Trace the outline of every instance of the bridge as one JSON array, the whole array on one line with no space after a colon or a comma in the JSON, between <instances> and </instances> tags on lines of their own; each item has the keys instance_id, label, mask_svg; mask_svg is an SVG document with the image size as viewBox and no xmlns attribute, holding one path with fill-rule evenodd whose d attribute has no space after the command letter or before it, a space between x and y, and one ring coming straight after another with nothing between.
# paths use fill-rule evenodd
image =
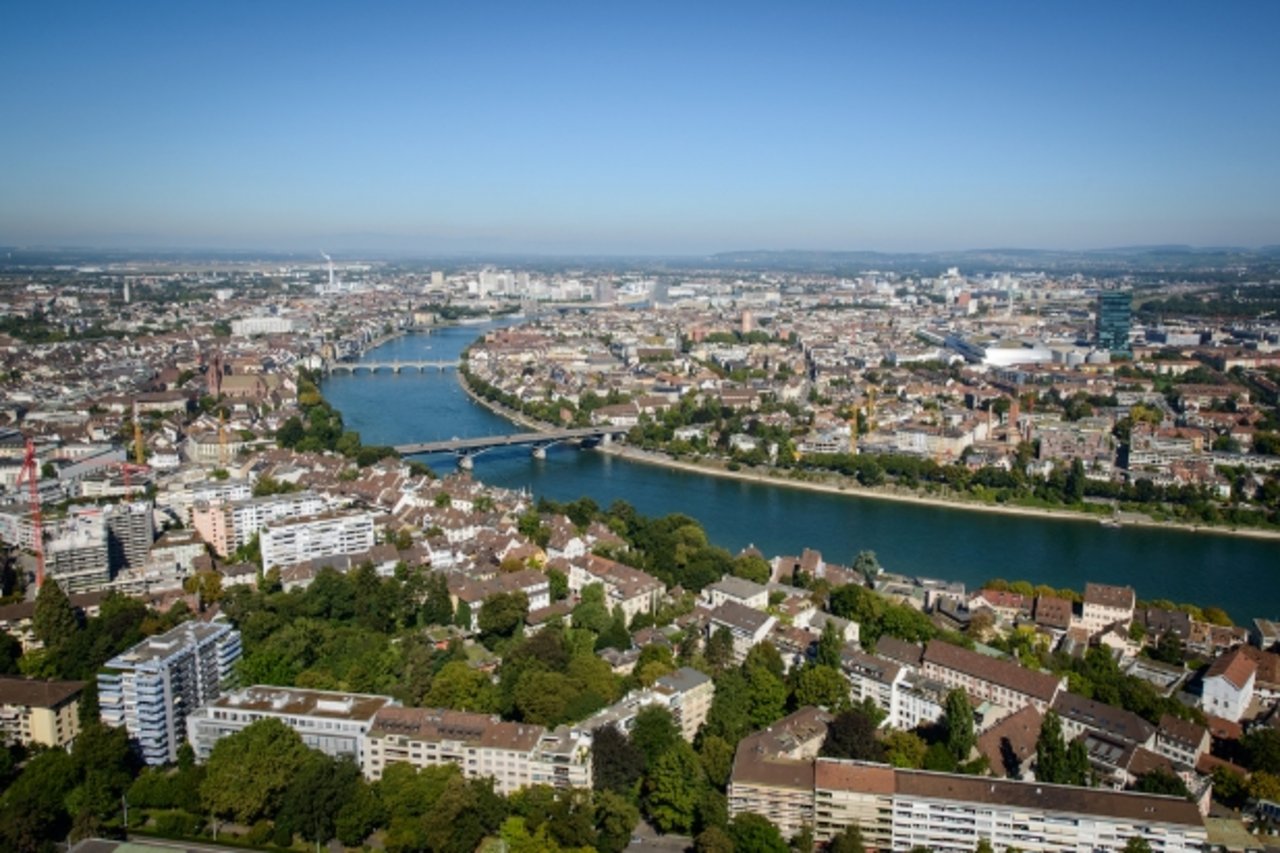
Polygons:
<instances>
[{"instance_id":1,"label":"bridge","mask_svg":"<svg viewBox=\"0 0 1280 853\"><path fill-rule=\"evenodd\" d=\"M409 456L442 453L452 453L458 456L460 467L471 468L472 457L488 450L505 447L532 446L534 458L545 458L546 448L564 442L588 440L599 440L607 443L615 436L625 434L627 430L619 427L602 426L595 427L560 429L537 432L479 437L456 438L438 441L399 445L393 449L402 456Z\"/></svg>"},{"instance_id":2,"label":"bridge","mask_svg":"<svg viewBox=\"0 0 1280 853\"><path fill-rule=\"evenodd\" d=\"M326 364L325 371L329 374L347 373L352 374L361 371L372 373L382 372L400 373L405 371L424 372L431 370L437 370L441 371L458 368L460 362L456 360L449 361L443 360L436 361L428 360L412 360L400 361L389 361L334 362Z\"/></svg>"}]
</instances>

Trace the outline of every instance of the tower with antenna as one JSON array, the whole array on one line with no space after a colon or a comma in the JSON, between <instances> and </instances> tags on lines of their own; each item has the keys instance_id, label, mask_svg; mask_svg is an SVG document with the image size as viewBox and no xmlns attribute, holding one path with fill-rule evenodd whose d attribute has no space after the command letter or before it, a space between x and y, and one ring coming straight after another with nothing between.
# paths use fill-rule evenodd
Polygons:
<instances>
[{"instance_id":1,"label":"tower with antenna","mask_svg":"<svg viewBox=\"0 0 1280 853\"><path fill-rule=\"evenodd\" d=\"M325 292L332 294L336 292L336 279L334 263L331 257L322 250L320 253L327 263L328 279L328 284Z\"/></svg>"}]
</instances>

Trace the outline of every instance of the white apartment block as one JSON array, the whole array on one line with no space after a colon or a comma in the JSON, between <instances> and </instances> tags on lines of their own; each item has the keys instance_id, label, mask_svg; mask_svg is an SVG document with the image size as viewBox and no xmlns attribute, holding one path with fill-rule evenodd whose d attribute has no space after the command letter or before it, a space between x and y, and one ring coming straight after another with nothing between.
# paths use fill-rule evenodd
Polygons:
<instances>
[{"instance_id":1,"label":"white apartment block","mask_svg":"<svg viewBox=\"0 0 1280 853\"><path fill-rule=\"evenodd\" d=\"M269 524L261 533L260 544L264 570L301 563L312 559L367 551L375 546L375 534L372 514L365 512L329 512Z\"/></svg>"},{"instance_id":2,"label":"white apartment block","mask_svg":"<svg viewBox=\"0 0 1280 853\"><path fill-rule=\"evenodd\" d=\"M561 727L552 733L537 725L501 721L497 716L441 709L386 707L378 712L367 735L362 770L369 780L379 780L387 767L400 761L418 768L454 763L466 778L493 778L496 791L505 796L527 786L544 784L559 788L591 787L591 738L586 733Z\"/></svg>"},{"instance_id":3,"label":"white apartment block","mask_svg":"<svg viewBox=\"0 0 1280 853\"><path fill-rule=\"evenodd\" d=\"M865 844L881 850L905 851L918 848L945 853L970 853L984 839L996 850L1016 849L1033 853L1064 851L1120 851L1131 838L1143 838L1158 853L1187 853L1203 849L1208 836L1197 806L1183 798L892 768L888 766L826 758L794 759L779 755L744 756L740 746L730 785L729 816L750 812L765 816L786 832L805 823L812 825L818 842L828 841L852 823L860 826Z\"/></svg>"},{"instance_id":4,"label":"white apartment block","mask_svg":"<svg viewBox=\"0 0 1280 853\"><path fill-rule=\"evenodd\" d=\"M197 500L193 506L191 516L193 526L205 541L211 545L218 554L224 556L245 545L271 522L320 514L327 508L326 500L311 491L236 501L218 500Z\"/></svg>"},{"instance_id":5,"label":"white apartment block","mask_svg":"<svg viewBox=\"0 0 1280 853\"><path fill-rule=\"evenodd\" d=\"M358 694L258 685L222 695L187 716L187 735L199 761L206 761L217 741L263 719L277 719L297 732L306 746L336 758L348 757L358 764L362 763L364 738L377 712L396 703L388 696Z\"/></svg>"},{"instance_id":6,"label":"white apartment block","mask_svg":"<svg viewBox=\"0 0 1280 853\"><path fill-rule=\"evenodd\" d=\"M186 717L193 710L217 698L230 681L242 651L239 632L224 622L187 622L161 635L149 638L107 662L97 679L102 722L110 726L125 727L138 746L145 762L153 765L176 761L178 749L187 736Z\"/></svg>"}]
</instances>

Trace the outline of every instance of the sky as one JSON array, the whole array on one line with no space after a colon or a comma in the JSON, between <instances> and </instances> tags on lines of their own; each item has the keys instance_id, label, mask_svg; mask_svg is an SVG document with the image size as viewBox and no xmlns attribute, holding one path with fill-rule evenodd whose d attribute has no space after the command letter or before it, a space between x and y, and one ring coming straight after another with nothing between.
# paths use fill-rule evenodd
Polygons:
<instances>
[{"instance_id":1,"label":"sky","mask_svg":"<svg viewBox=\"0 0 1280 853\"><path fill-rule=\"evenodd\" d=\"M1278 2L725 2L150 2L50 2L8 3L0 30L0 245L466 253L693 254L752 249L934 251L1000 247L1079 249L1166 243L1255 246L1280 243L1280 7Z\"/></svg>"}]
</instances>

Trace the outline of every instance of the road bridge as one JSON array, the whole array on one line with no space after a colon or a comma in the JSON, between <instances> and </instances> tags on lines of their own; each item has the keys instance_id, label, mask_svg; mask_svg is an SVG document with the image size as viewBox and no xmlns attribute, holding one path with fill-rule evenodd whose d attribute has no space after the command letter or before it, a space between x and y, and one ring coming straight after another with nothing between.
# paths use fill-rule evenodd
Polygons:
<instances>
[{"instance_id":1,"label":"road bridge","mask_svg":"<svg viewBox=\"0 0 1280 853\"><path fill-rule=\"evenodd\" d=\"M491 449L507 447L531 446L535 457L544 458L548 446L571 441L598 440L609 443L613 437L626 434L626 429L612 426L593 427L558 429L535 432L477 437L457 438L437 441L397 445L393 448L399 455L408 456L443 453L452 453L461 457L462 467L469 469L472 456Z\"/></svg>"},{"instance_id":2,"label":"road bridge","mask_svg":"<svg viewBox=\"0 0 1280 853\"><path fill-rule=\"evenodd\" d=\"M431 370L437 370L442 371L457 368L461 362L457 360L397 360L389 361L332 362L325 365L326 373L331 374L364 372L375 373L380 371L385 372L400 373L405 371L424 372Z\"/></svg>"}]
</instances>

